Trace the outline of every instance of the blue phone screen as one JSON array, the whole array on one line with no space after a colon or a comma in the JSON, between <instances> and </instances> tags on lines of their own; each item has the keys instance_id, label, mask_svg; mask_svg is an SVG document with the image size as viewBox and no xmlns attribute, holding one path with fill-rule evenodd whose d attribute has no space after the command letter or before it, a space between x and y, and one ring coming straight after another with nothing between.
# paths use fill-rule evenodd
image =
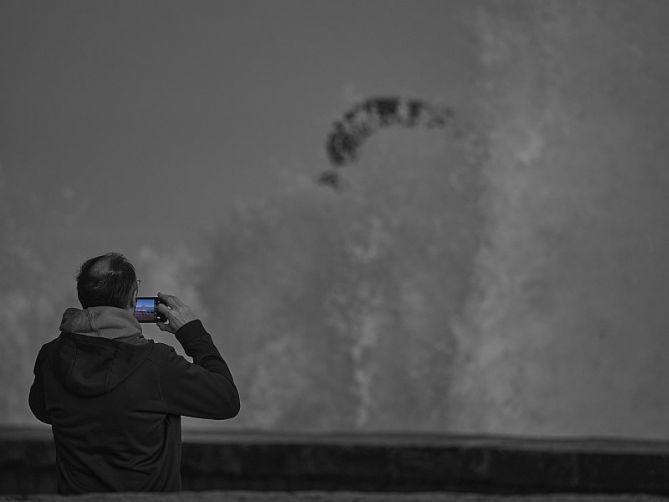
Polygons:
<instances>
[{"instance_id":1,"label":"blue phone screen","mask_svg":"<svg viewBox=\"0 0 669 502\"><path fill-rule=\"evenodd\" d=\"M156 320L155 301L153 298L139 298L136 303L135 310L135 317L140 321L147 321L152 322Z\"/></svg>"}]
</instances>

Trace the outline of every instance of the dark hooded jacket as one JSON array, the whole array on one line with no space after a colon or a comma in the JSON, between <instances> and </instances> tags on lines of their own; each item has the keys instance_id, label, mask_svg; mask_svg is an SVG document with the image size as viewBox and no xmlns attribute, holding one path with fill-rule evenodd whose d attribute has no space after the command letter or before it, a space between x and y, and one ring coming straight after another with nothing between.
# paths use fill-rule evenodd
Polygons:
<instances>
[{"instance_id":1,"label":"dark hooded jacket","mask_svg":"<svg viewBox=\"0 0 669 502\"><path fill-rule=\"evenodd\" d=\"M233 418L239 411L239 396L228 367L199 320L189 322L176 332L176 337L194 363L180 356L170 346L145 339L141 333L141 326L129 311L112 307L93 307L84 310L68 309L63 316L60 336L42 347L35 363L35 379L29 395L30 408L40 421L51 424L56 448L59 491L64 494L115 491L175 491L181 489L180 469L181 449L180 415L212 419Z\"/></svg>"}]
</instances>

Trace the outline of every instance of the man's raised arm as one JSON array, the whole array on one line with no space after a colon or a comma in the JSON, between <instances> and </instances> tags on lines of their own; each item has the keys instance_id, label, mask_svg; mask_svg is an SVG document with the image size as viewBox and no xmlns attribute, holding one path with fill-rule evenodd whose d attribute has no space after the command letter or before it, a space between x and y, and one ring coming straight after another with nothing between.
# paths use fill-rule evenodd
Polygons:
<instances>
[{"instance_id":1,"label":"man's raised arm","mask_svg":"<svg viewBox=\"0 0 669 502\"><path fill-rule=\"evenodd\" d=\"M158 323L159 329L173 333L182 345L187 355L194 359L191 364L172 349L160 361L162 391L168 413L178 415L214 419L232 418L238 414L240 407L239 395L229 368L214 344L210 336L188 306L175 296L157 293L162 302L157 309L167 317L166 323Z\"/></svg>"}]
</instances>

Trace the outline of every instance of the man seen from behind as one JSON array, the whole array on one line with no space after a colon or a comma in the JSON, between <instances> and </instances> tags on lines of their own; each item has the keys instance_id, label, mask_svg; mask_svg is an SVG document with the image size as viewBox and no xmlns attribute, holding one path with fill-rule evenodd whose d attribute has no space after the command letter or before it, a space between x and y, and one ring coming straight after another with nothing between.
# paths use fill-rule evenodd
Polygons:
<instances>
[{"instance_id":1,"label":"man seen from behind","mask_svg":"<svg viewBox=\"0 0 669 502\"><path fill-rule=\"evenodd\" d=\"M64 312L58 337L42 347L37 357L29 400L31 410L39 420L51 425L56 448L59 492L63 494L116 491L176 491L181 489L181 416L220 420L235 417L240 409L239 395L228 367L209 335L189 307L175 296L157 293L162 303L157 308L168 319L157 327L175 335L193 363L178 355L171 346L143 338L141 326L133 314L138 291L138 283L134 267L122 254L109 253L88 260L82 265L77 278L77 290L82 309L70 308Z\"/></svg>"}]
</instances>

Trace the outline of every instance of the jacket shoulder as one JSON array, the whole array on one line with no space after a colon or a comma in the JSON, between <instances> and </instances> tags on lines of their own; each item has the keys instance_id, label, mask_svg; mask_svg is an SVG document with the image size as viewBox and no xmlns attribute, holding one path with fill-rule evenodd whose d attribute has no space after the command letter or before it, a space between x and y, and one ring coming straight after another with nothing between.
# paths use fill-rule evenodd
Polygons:
<instances>
[{"instance_id":1,"label":"jacket shoulder","mask_svg":"<svg viewBox=\"0 0 669 502\"><path fill-rule=\"evenodd\" d=\"M56 347L60 342L60 336L59 336L48 342L41 347L36 359L35 366L35 372L39 368L44 360L48 358L51 353Z\"/></svg>"},{"instance_id":2,"label":"jacket shoulder","mask_svg":"<svg viewBox=\"0 0 669 502\"><path fill-rule=\"evenodd\" d=\"M153 345L153 349L148 358L156 363L161 363L179 356L174 348L170 345L164 343L152 341Z\"/></svg>"},{"instance_id":3,"label":"jacket shoulder","mask_svg":"<svg viewBox=\"0 0 669 502\"><path fill-rule=\"evenodd\" d=\"M57 345L61 340L62 337L59 335L50 341L42 345L40 352L44 351L47 352Z\"/></svg>"}]
</instances>

